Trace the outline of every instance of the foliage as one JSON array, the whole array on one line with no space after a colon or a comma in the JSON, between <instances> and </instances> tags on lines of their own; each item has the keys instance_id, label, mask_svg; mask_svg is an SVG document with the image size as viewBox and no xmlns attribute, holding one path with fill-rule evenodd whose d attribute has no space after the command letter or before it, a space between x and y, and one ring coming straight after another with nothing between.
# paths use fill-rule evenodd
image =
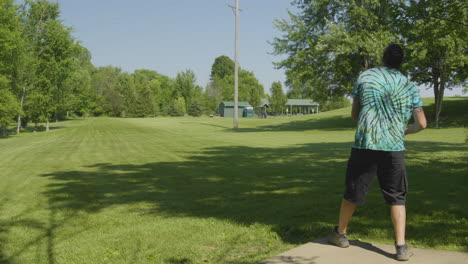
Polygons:
<instances>
[{"instance_id":1,"label":"foliage","mask_svg":"<svg viewBox=\"0 0 468 264\"><path fill-rule=\"evenodd\" d=\"M385 0L379 1L371 0L349 1L321 0L297 0L292 3L300 10L297 14L290 13L289 20L276 20L275 25L284 35L273 40L274 54L288 56L284 60L277 62L276 67L286 69L289 98L311 98L318 102L334 102L349 94L358 75L362 71L381 64L380 58L384 48L392 42L405 45L410 63L403 65L402 70L418 83L433 86L436 105L435 115L436 125L442 108L442 101L444 90L466 82L468 71L466 66L468 59L466 48L468 39L466 29L468 13L462 0L449 1L431 0L426 1L406 0Z\"/></svg>"},{"instance_id":2,"label":"foliage","mask_svg":"<svg viewBox=\"0 0 468 264\"><path fill-rule=\"evenodd\" d=\"M175 99L174 100L171 109L170 113L168 113L172 116L184 116L186 112L186 103L184 97L179 97Z\"/></svg>"},{"instance_id":3,"label":"foliage","mask_svg":"<svg viewBox=\"0 0 468 264\"><path fill-rule=\"evenodd\" d=\"M316 102L320 104L320 111L328 111L341 108L347 107L351 105L351 103L347 98L343 97L331 97L333 98L329 98L323 101L318 101Z\"/></svg>"},{"instance_id":4,"label":"foliage","mask_svg":"<svg viewBox=\"0 0 468 264\"><path fill-rule=\"evenodd\" d=\"M89 115L93 108L93 97L95 96L91 84L92 79L91 78L92 74L95 70L93 65L91 63L91 53L84 47L79 44L75 44L76 58L74 62L74 69L70 76L65 80L64 85L66 91L70 91L65 96L63 107L63 110L72 112L82 116Z\"/></svg>"},{"instance_id":5,"label":"foliage","mask_svg":"<svg viewBox=\"0 0 468 264\"><path fill-rule=\"evenodd\" d=\"M233 61L227 56L223 55L216 58L212 66L211 71L211 80L218 78L218 79L222 79L226 76L234 74L235 66Z\"/></svg>"},{"instance_id":6,"label":"foliage","mask_svg":"<svg viewBox=\"0 0 468 264\"><path fill-rule=\"evenodd\" d=\"M13 94L9 89L9 84L8 79L4 76L0 74L0 127L6 127L13 119L16 116L21 112L18 101Z\"/></svg>"},{"instance_id":7,"label":"foliage","mask_svg":"<svg viewBox=\"0 0 468 264\"><path fill-rule=\"evenodd\" d=\"M196 78L195 73L191 70L186 70L178 73L176 78L175 81L175 95L178 96L182 96L187 106L191 105L192 98L194 94L196 87Z\"/></svg>"},{"instance_id":8,"label":"foliage","mask_svg":"<svg viewBox=\"0 0 468 264\"><path fill-rule=\"evenodd\" d=\"M120 116L122 111L124 110L124 102L123 97L121 93L118 88L119 76L121 72L120 68L109 66L96 68L98 69L92 74L91 81L91 86L95 97L94 100L98 102L93 110L93 114L98 115L103 114L111 116Z\"/></svg>"},{"instance_id":9,"label":"foliage","mask_svg":"<svg viewBox=\"0 0 468 264\"><path fill-rule=\"evenodd\" d=\"M311 98L317 101L325 101L335 97L339 98L351 91L353 84L352 80L356 79L359 72L379 64L382 52L386 45L395 39L387 26L391 20L390 13L386 10L390 1L381 1L367 0L350 2L329 0L305 0L293 2L301 10L297 15L290 13L290 21L282 20L275 20L275 26L285 34L282 38L275 38L272 43L275 55L287 55L287 59L276 63L276 67L286 69L287 83L291 90L290 96L298 98Z\"/></svg>"},{"instance_id":10,"label":"foliage","mask_svg":"<svg viewBox=\"0 0 468 264\"><path fill-rule=\"evenodd\" d=\"M59 17L60 13L58 3L53 3L46 0L27 1L26 3L29 7L25 13L24 21L25 25L25 33L28 43L32 50L30 54L34 58L35 62L34 76L32 77L33 85L31 101L36 102L29 102L28 114L35 121L48 121L53 111L57 120L58 111L64 111L67 105L65 101L70 91L67 90L66 79L70 77L75 65L75 58L77 57L74 39L71 36L71 28L65 27Z\"/></svg>"},{"instance_id":11,"label":"foliage","mask_svg":"<svg viewBox=\"0 0 468 264\"><path fill-rule=\"evenodd\" d=\"M197 100L194 100L189 106L187 113L191 116L198 117L202 115L202 111L203 112L201 103Z\"/></svg>"},{"instance_id":12,"label":"foliage","mask_svg":"<svg viewBox=\"0 0 468 264\"><path fill-rule=\"evenodd\" d=\"M32 60L28 59L28 53L29 49L24 36L24 29L18 7L13 0L0 0L0 76L3 75L4 80L7 84L4 85L3 89L7 89L3 93L13 94L16 98L15 101L19 103L20 110L17 114L18 116L22 115L23 100L22 95L26 84L25 77L31 70ZM20 133L19 129L17 129L17 133Z\"/></svg>"},{"instance_id":13,"label":"foliage","mask_svg":"<svg viewBox=\"0 0 468 264\"><path fill-rule=\"evenodd\" d=\"M435 120L436 127L438 127L439 119L442 109L442 105L445 89L450 89L458 85L465 83L468 77L468 52L466 48L468 44L468 34L466 29L468 22L468 15L465 2L456 0L452 1L441 1L437 0L421 1L408 0L400 9L405 16L402 23L400 31L407 37L408 47L411 57L408 67L413 80L420 84L432 87L434 92Z\"/></svg>"},{"instance_id":14,"label":"foliage","mask_svg":"<svg viewBox=\"0 0 468 264\"><path fill-rule=\"evenodd\" d=\"M207 86L205 93L205 97L209 101L211 101L209 108L215 111L221 101L234 101L234 63L228 56L221 56L216 58L212 68L211 82ZM255 107L260 104L261 100L265 96L263 87L256 78L253 72L242 69L240 69L238 75L238 100L248 102ZM232 67L232 71L230 71Z\"/></svg>"},{"instance_id":15,"label":"foliage","mask_svg":"<svg viewBox=\"0 0 468 264\"><path fill-rule=\"evenodd\" d=\"M277 113L282 113L284 109L288 99L284 93L283 90L282 86L280 82L273 82L270 90L271 94L270 100L269 101L271 105L271 111Z\"/></svg>"}]
</instances>

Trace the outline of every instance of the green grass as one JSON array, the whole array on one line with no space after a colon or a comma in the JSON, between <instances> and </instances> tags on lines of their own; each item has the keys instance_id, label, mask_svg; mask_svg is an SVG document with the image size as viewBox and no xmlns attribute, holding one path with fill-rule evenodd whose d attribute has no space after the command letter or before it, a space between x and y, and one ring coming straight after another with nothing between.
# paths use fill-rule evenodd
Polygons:
<instances>
[{"instance_id":1,"label":"green grass","mask_svg":"<svg viewBox=\"0 0 468 264\"><path fill-rule=\"evenodd\" d=\"M468 97L449 97L444 99L442 105L442 111L439 118L440 120L440 127L461 127L463 126L468 127ZM434 123L435 115L434 98L423 98L423 102L426 115L429 122L429 127L435 127L435 121Z\"/></svg>"},{"instance_id":2,"label":"green grass","mask_svg":"<svg viewBox=\"0 0 468 264\"><path fill-rule=\"evenodd\" d=\"M354 133L349 108L309 116L271 119L240 119L240 130L232 131L232 119L214 118L164 118L140 119L96 118L56 123L50 132L29 133L0 139L0 264L25 263L255 263L312 240L325 236L336 222L344 184L344 172ZM407 165L410 187L407 236L410 243L418 247L460 251L468 251L468 208L465 201L468 182L468 147L462 126L442 129L429 129L407 138ZM359 208L351 222L349 237L371 242L394 243L388 209L375 183L365 205Z\"/></svg>"}]
</instances>

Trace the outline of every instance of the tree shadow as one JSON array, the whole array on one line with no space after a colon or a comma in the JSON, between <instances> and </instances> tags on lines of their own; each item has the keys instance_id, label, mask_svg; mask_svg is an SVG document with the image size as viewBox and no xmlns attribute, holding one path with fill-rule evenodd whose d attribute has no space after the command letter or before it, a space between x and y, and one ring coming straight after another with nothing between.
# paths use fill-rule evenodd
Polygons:
<instances>
[{"instance_id":1,"label":"tree shadow","mask_svg":"<svg viewBox=\"0 0 468 264\"><path fill-rule=\"evenodd\" d=\"M276 256L266 261L261 262L258 264L289 264L287 263L296 264L317 264L316 260L320 257L314 256L316 257L303 257L293 256L295 257L289 256Z\"/></svg>"},{"instance_id":2,"label":"tree shadow","mask_svg":"<svg viewBox=\"0 0 468 264\"><path fill-rule=\"evenodd\" d=\"M37 128L29 126L22 128L21 132L20 133L20 134L43 133L47 133L46 128L45 126L41 125L37 127ZM8 135L6 136L0 136L0 139L8 139L20 135L16 133L16 127L8 127L7 130ZM58 130L64 128L65 128L65 126L53 125L52 124L49 128L50 131Z\"/></svg>"},{"instance_id":3,"label":"tree shadow","mask_svg":"<svg viewBox=\"0 0 468 264\"><path fill-rule=\"evenodd\" d=\"M315 116L315 117L310 119L304 120L297 120L276 125L261 126L257 126L253 128L240 128L233 130L236 132L272 132L276 131L280 132L289 131L298 131L298 132L310 130L340 131L353 129L356 125L354 121L349 117L342 116L326 117ZM233 131L230 128L229 131Z\"/></svg>"},{"instance_id":4,"label":"tree shadow","mask_svg":"<svg viewBox=\"0 0 468 264\"><path fill-rule=\"evenodd\" d=\"M139 209L140 213L173 216L192 216L206 218L228 219L244 225L259 223L270 225L283 241L295 244L303 243L326 235L336 221L344 184L345 165L350 151L351 142L341 143L315 143L282 148L258 148L242 146L208 148L194 154L184 161L147 163L139 165L131 164L116 165L112 164L95 164L82 170L54 172L43 176L52 179L46 194L54 207L77 211L96 212L114 205L144 202L150 204L153 208ZM410 181L409 217L432 215L432 220L424 223L408 222L408 231L413 239L434 247L459 241L460 245L468 248L468 241L462 238L468 236L468 222L445 221L449 218L468 219L468 213L464 204L466 188L466 158L457 157L452 160L436 161L433 153L455 151L466 151L465 145L431 142L409 142L418 151L408 151L407 156ZM354 234L372 237L371 230L382 230L388 238L392 237L391 221L379 190L374 186L368 197L368 203L357 211L351 229ZM421 155L427 158L427 163L419 163Z\"/></svg>"},{"instance_id":5,"label":"tree shadow","mask_svg":"<svg viewBox=\"0 0 468 264\"><path fill-rule=\"evenodd\" d=\"M6 220L0 220L0 264L4 264L17 263L16 258L35 247L41 245L45 245L45 257L48 264L57 264L55 254L55 245L59 242L55 234L57 229L66 225L69 221L75 217L75 214L73 213L64 218L63 217L58 220L57 213L57 208L51 207L49 209L49 215L46 223L37 220L27 216L36 210L29 208L24 210ZM12 228L17 228L39 230L41 234L37 236L33 239L23 244L20 248L16 248L13 252L6 253L3 246L7 244L9 232ZM41 256L37 256L37 263L41 262L42 264L43 261ZM87 230L83 229L71 236L75 236ZM2 201L1 205L5 205L8 201ZM0 207L0 211L4 208Z\"/></svg>"}]
</instances>

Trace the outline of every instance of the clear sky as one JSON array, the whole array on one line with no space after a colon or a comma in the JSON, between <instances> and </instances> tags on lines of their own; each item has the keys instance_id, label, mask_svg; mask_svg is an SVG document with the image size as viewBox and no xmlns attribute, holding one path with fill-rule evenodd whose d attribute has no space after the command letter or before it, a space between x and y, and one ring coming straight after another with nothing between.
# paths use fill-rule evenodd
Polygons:
<instances>
[{"instance_id":1,"label":"clear sky","mask_svg":"<svg viewBox=\"0 0 468 264\"><path fill-rule=\"evenodd\" d=\"M132 72L136 69L150 69L173 78L180 72L187 69L193 70L197 77L197 83L204 88L208 84L211 67L216 57L224 55L234 58L234 28L235 17L233 11L228 5L234 5L236 0L64 0L56 0L60 5L62 18L65 25L73 27L75 38L91 51L93 57L92 61L95 66L117 66L128 72ZM273 62L281 60L281 57L271 55L272 47L267 43L282 34L272 26L274 19L288 18L287 10L296 11L289 0L239 0L241 10L239 30L239 61L242 68L253 72L268 93L273 81L285 81L285 72L274 68ZM422 97L432 97L432 89L427 90L420 88ZM446 96L461 94L461 88L454 91L447 91Z\"/></svg>"},{"instance_id":2,"label":"clear sky","mask_svg":"<svg viewBox=\"0 0 468 264\"><path fill-rule=\"evenodd\" d=\"M95 66L103 66L110 65L117 66L128 72L143 68L153 70L174 78L177 73L187 69L193 70L197 77L197 83L204 88L208 84L211 67L216 57L224 55L234 58L234 42L235 16L233 10L228 5L235 5L235 0L78 0L58 0L62 12L61 16L65 25L73 27L75 38L82 41L82 45L89 49L93 57L92 61ZM273 26L274 18L288 18L287 9L294 10L289 0L239 0L241 10L239 26L239 61L242 68L253 72L267 92L274 81L285 81L284 71L275 69L272 61L278 61L282 58L271 55L272 47L267 43L280 34Z\"/></svg>"}]
</instances>

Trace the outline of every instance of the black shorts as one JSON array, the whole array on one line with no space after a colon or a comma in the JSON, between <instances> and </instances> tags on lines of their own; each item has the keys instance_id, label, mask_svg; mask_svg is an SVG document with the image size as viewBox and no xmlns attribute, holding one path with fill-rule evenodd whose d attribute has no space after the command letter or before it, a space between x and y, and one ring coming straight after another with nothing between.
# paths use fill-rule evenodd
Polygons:
<instances>
[{"instance_id":1,"label":"black shorts","mask_svg":"<svg viewBox=\"0 0 468 264\"><path fill-rule=\"evenodd\" d=\"M346 189L344 195L344 199L356 204L363 204L374 177L377 175L384 198L387 204L392 205L405 205L408 188L407 178L404 157L404 151L398 151L394 152L388 151L381 151L365 149L357 149L353 148L348 162L346 176Z\"/></svg>"}]
</instances>

